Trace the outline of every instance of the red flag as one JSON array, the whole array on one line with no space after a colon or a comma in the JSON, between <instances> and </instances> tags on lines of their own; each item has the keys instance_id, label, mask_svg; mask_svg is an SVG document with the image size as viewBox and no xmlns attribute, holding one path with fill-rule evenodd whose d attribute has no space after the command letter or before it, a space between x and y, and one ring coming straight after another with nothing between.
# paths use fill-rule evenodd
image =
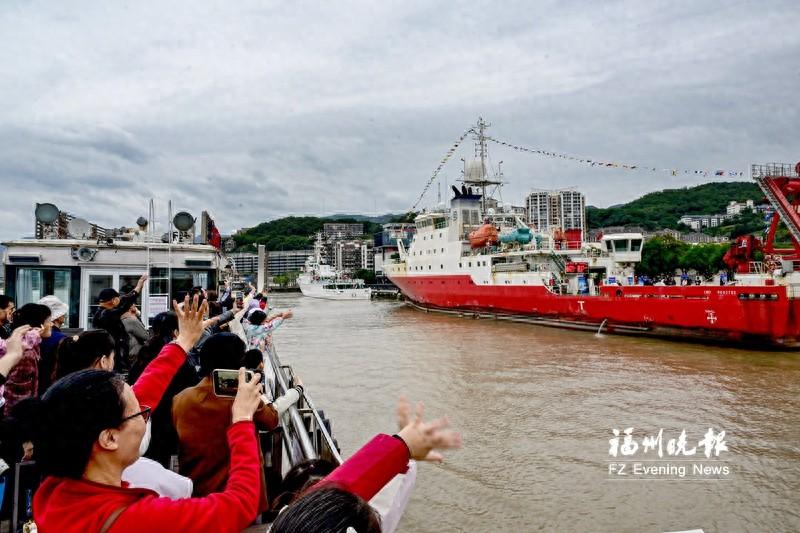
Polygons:
<instances>
[{"instance_id":1,"label":"red flag","mask_svg":"<svg viewBox=\"0 0 800 533\"><path fill-rule=\"evenodd\" d=\"M221 249L222 244L221 239L221 235L216 227L214 222L212 218L208 215L207 230L207 234L208 244L212 245L218 249Z\"/></svg>"}]
</instances>

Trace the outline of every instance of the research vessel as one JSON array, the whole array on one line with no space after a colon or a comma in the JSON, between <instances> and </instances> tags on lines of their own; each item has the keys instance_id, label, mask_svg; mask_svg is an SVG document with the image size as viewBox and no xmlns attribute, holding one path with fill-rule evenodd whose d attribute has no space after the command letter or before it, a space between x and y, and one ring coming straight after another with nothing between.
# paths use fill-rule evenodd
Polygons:
<instances>
[{"instance_id":1,"label":"research vessel","mask_svg":"<svg viewBox=\"0 0 800 533\"><path fill-rule=\"evenodd\" d=\"M449 205L424 210L415 218L416 233L407 247L400 243L398 258L383 268L387 276L401 291L409 304L419 309L607 333L634 334L702 341L726 342L759 347L800 348L800 171L800 165L752 165L752 175L773 207L772 220L764 242L753 236L739 238L724 257L736 279L726 283L644 285L636 275L636 264L640 262L644 237L639 233L606 234L591 242L582 230L540 232L511 211L489 201L486 190L502 186L501 180L487 176L485 123L481 120L475 129L477 159L466 163L462 187L454 187ZM775 248L775 232L781 220L791 233L792 248Z\"/></svg>"}]
</instances>

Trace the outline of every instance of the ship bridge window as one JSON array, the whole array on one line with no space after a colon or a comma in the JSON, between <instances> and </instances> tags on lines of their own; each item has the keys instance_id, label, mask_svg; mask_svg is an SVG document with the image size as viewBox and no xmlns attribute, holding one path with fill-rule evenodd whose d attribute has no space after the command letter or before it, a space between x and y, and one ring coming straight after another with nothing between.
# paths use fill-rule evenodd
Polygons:
<instances>
[{"instance_id":1,"label":"ship bridge window","mask_svg":"<svg viewBox=\"0 0 800 533\"><path fill-rule=\"evenodd\" d=\"M618 240L614 240L614 246L615 252L627 252L628 250L628 240L626 239L620 239Z\"/></svg>"},{"instance_id":2,"label":"ship bridge window","mask_svg":"<svg viewBox=\"0 0 800 533\"><path fill-rule=\"evenodd\" d=\"M612 252L612 244L610 240L606 240L605 242L604 240L605 247L608 252Z\"/></svg>"},{"instance_id":3,"label":"ship bridge window","mask_svg":"<svg viewBox=\"0 0 800 533\"><path fill-rule=\"evenodd\" d=\"M633 252L637 252L641 250L642 240L640 239L632 239L631 242L631 251Z\"/></svg>"}]
</instances>

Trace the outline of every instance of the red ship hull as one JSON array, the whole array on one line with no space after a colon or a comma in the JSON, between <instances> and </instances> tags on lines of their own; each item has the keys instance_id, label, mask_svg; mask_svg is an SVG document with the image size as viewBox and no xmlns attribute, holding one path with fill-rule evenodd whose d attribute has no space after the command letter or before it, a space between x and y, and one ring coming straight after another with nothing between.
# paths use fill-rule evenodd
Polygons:
<instances>
[{"instance_id":1,"label":"red ship hull","mask_svg":"<svg viewBox=\"0 0 800 533\"><path fill-rule=\"evenodd\" d=\"M766 347L800 348L800 301L788 298L784 286L602 286L599 295L559 295L542 286L491 286L474 284L469 275L389 276L408 299L420 306L430 309L493 314L499 318L524 319L545 325L599 330L610 333L637 334L679 338L686 340L735 342Z\"/></svg>"}]
</instances>

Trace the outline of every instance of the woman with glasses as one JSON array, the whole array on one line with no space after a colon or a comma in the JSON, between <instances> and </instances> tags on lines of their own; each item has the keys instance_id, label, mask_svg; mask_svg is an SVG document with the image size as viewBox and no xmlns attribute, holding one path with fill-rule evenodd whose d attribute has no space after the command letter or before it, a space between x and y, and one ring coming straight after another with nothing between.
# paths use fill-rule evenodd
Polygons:
<instances>
[{"instance_id":1,"label":"woman with glasses","mask_svg":"<svg viewBox=\"0 0 800 533\"><path fill-rule=\"evenodd\" d=\"M247 383L243 368L240 372L238 393L232 407L232 424L227 430L231 459L231 473L224 491L201 498L176 500L160 497L153 490L130 487L122 478L125 469L138 460L150 412L156 407L178 368L203 331L203 317L207 311L207 305L190 304L187 297L182 308L173 303L179 322L179 334L175 343L168 344L131 387L114 373L96 369L83 370L65 376L50 387L36 407L37 417L36 459L45 478L34 497L33 514L39 532L99 531L103 533L134 531L241 531L255 519L259 498L259 460L252 417L260 402L259 376Z\"/></svg>"}]
</instances>

